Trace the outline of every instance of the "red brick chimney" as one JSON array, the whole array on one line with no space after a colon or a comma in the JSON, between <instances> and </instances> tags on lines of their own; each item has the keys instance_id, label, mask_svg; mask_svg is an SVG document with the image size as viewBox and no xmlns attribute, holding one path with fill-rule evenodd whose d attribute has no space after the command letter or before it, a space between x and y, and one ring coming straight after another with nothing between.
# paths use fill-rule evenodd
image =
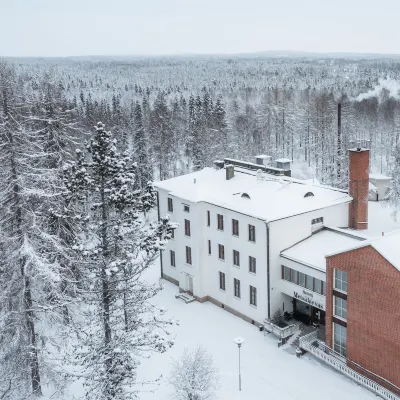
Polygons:
<instances>
[{"instance_id":1,"label":"red brick chimney","mask_svg":"<svg viewBox=\"0 0 400 400\"><path fill-rule=\"evenodd\" d=\"M349 149L349 194L353 199L349 206L349 227L358 230L368 229L368 201L369 179L369 161L370 153L368 149L358 147L354 149Z\"/></svg>"}]
</instances>

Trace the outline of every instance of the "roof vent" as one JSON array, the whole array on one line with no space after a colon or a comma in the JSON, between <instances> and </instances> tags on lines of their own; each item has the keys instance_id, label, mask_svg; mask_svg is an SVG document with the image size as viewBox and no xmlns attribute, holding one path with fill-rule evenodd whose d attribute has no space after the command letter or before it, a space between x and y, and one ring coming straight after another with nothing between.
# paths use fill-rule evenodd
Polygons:
<instances>
[{"instance_id":1,"label":"roof vent","mask_svg":"<svg viewBox=\"0 0 400 400\"><path fill-rule=\"evenodd\" d=\"M249 194L245 193L242 193L241 196L243 198L250 199L250 198Z\"/></svg>"},{"instance_id":2,"label":"roof vent","mask_svg":"<svg viewBox=\"0 0 400 400\"><path fill-rule=\"evenodd\" d=\"M314 194L311 192L307 192L304 196L304 198L309 197L314 197Z\"/></svg>"}]
</instances>

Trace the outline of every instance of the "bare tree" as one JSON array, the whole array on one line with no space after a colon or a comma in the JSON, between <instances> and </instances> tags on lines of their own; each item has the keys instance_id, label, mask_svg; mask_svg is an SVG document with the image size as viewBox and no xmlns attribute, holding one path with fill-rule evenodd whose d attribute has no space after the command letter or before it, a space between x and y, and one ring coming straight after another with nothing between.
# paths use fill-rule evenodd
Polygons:
<instances>
[{"instance_id":1,"label":"bare tree","mask_svg":"<svg viewBox=\"0 0 400 400\"><path fill-rule=\"evenodd\" d=\"M214 364L213 356L201 347L197 347L194 351L190 352L186 347L180 359L173 361L173 365L169 380L169 383L174 387L175 391L174 396L176 400L212 400L215 396L215 391L219 386L219 374Z\"/></svg>"}]
</instances>

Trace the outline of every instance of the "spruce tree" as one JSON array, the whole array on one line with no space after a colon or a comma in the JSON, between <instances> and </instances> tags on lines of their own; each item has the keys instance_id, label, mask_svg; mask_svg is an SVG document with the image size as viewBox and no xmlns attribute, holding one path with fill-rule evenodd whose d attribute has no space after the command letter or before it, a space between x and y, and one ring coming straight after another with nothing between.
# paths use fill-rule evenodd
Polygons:
<instances>
[{"instance_id":1,"label":"spruce tree","mask_svg":"<svg viewBox=\"0 0 400 400\"><path fill-rule=\"evenodd\" d=\"M77 361L85 372L86 395L88 399L104 400L136 398L135 381L139 355L151 351L164 352L172 343L163 327L169 322L162 319L163 312L148 302L161 288L146 284L141 278L143 272L149 267L172 234L173 225L166 216L157 223L149 223L143 217L142 212L147 211L154 204L155 192L151 189L145 192L135 189L137 176L132 156L117 152L117 142L99 121L94 137L84 151L78 151L78 160L66 168L66 183L69 197L81 203L81 213L76 217L83 222L82 231L86 228L86 235L78 235L76 248L82 255L84 262L81 272L83 285L80 294L84 302L84 318L81 328L82 332Z\"/></svg>"}]
</instances>

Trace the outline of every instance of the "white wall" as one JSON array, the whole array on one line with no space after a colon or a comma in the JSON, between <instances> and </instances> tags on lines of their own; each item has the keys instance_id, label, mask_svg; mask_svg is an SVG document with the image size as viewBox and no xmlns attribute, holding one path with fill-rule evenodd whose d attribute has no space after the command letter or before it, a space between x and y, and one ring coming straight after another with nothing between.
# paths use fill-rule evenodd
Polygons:
<instances>
[{"instance_id":1,"label":"white wall","mask_svg":"<svg viewBox=\"0 0 400 400\"><path fill-rule=\"evenodd\" d=\"M264 221L246 216L220 207L205 203L201 203L201 213L203 221L204 233L202 246L203 250L202 293L208 295L254 320L261 322L267 315L267 272L266 227ZM250 305L250 285L257 289L257 307ZM234 278L239 279L241 283L241 299L234 297ZM256 243L248 241L248 224L254 225L256 233ZM219 271L225 273L226 291L219 290ZM232 219L239 220L239 237L232 236ZM249 273L249 256L256 257L256 274ZM224 231L218 231L217 226L217 214L224 215ZM240 252L240 267L233 266L233 249ZM218 243L225 246L225 261L218 259ZM211 222L210 227L207 227L207 210L210 210ZM211 240L212 254L208 256L208 240Z\"/></svg>"},{"instance_id":2,"label":"white wall","mask_svg":"<svg viewBox=\"0 0 400 400\"><path fill-rule=\"evenodd\" d=\"M171 196L166 191L158 189L159 199L160 215L167 214L167 197L173 198L174 211L170 214L171 220L180 224L175 233L175 238L168 243L167 250L163 252L163 272L178 281L182 289L188 290L186 274L193 276L194 295L200 297L209 296L260 323L268 316L267 265L267 244L266 225L264 221L213 205L205 203L193 203ZM279 308L289 311L293 309L291 299L284 295L288 291L282 288L281 267L280 252L287 248L310 236L312 232L311 219L324 217L324 225L336 227L348 227L348 204L342 204L269 223L270 262L271 316ZM257 308L250 305L249 285L257 287ZM256 243L248 242L248 223L256 226ZM256 257L257 263L257 271L255 275L249 272L248 256ZM237 299L234 295L233 278L239 279L241 283L241 298ZM192 266L187 266L185 258L185 246L192 247ZM219 271L224 272L226 279L226 291L219 290ZM184 218L191 220L191 238L184 235ZM232 235L232 218L239 220L239 238ZM233 266L233 249L240 252L240 268ZM217 214L224 215L224 231L217 230ZM225 261L218 260L218 244L225 245ZM170 266L170 249L175 250L176 268ZM323 280L322 273L308 271L307 274ZM211 222L210 227L207 226L207 210L210 210ZM183 204L190 205L190 214L183 211ZM208 240L211 240L212 254L208 256Z\"/></svg>"},{"instance_id":3,"label":"white wall","mask_svg":"<svg viewBox=\"0 0 400 400\"><path fill-rule=\"evenodd\" d=\"M320 217L324 217L324 226L343 227L348 227L348 212L349 208L348 204L342 204L303 214L269 223L270 259L271 298L271 317L278 308L293 311L293 306L289 298L283 295L280 289L281 281L281 262L280 255L281 251L290 247L311 235L312 229L311 220ZM309 274L321 280L319 276L310 272Z\"/></svg>"}]
</instances>

